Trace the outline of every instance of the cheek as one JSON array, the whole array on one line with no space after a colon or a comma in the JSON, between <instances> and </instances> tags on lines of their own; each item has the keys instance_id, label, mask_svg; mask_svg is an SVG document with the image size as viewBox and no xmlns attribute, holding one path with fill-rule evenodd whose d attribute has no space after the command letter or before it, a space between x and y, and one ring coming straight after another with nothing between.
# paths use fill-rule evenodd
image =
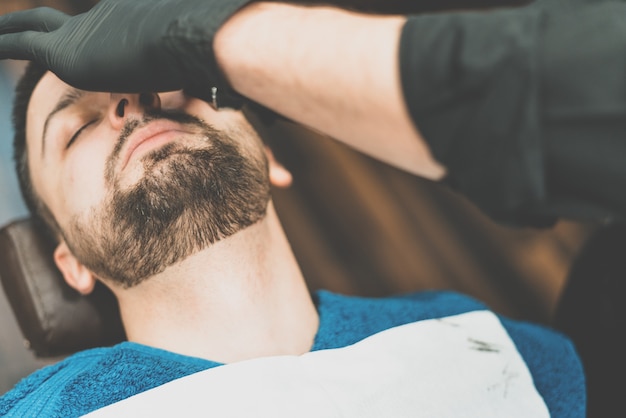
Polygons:
<instances>
[{"instance_id":1,"label":"cheek","mask_svg":"<svg viewBox=\"0 0 626 418\"><path fill-rule=\"evenodd\" d=\"M170 93L161 93L160 95L162 108L182 111L186 113L194 116L204 121L215 128L222 131L227 130L232 130L232 128L243 124L248 124L242 112L229 109L225 109L218 111L214 109L207 103L201 100L192 97L186 96L181 92L172 92Z\"/></svg>"},{"instance_id":2,"label":"cheek","mask_svg":"<svg viewBox=\"0 0 626 418\"><path fill-rule=\"evenodd\" d=\"M161 107L164 109L181 109L191 100L184 95L182 91L177 91L173 92L159 93L159 97L161 102Z\"/></svg>"},{"instance_id":3,"label":"cheek","mask_svg":"<svg viewBox=\"0 0 626 418\"><path fill-rule=\"evenodd\" d=\"M102 144L94 141L88 144L76 144L76 148L72 150L67 156L62 173L59 186L61 195L65 197L66 208L68 213L75 214L83 213L96 206L105 198L106 190L104 176L106 161L111 151L110 147L106 147Z\"/></svg>"}]
</instances>

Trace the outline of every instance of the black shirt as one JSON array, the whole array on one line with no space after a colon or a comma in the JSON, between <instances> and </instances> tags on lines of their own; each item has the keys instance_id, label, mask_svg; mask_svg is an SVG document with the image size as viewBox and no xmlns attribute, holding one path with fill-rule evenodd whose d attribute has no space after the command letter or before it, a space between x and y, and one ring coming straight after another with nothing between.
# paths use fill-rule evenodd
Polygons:
<instances>
[{"instance_id":1,"label":"black shirt","mask_svg":"<svg viewBox=\"0 0 626 418\"><path fill-rule=\"evenodd\" d=\"M556 1L538 2L526 7L489 11L419 15L410 17L403 30L400 47L400 65L404 94L410 114L437 159L448 168L447 182L470 199L494 219L516 225L549 225L559 216L606 220L623 218L626 208L626 4L620 1Z\"/></svg>"}]
</instances>

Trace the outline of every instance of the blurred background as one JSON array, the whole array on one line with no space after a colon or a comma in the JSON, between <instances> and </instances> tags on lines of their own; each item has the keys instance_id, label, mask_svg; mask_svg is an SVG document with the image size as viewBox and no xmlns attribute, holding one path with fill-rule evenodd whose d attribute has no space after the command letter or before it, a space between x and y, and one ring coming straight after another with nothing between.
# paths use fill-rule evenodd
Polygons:
<instances>
[{"instance_id":1,"label":"blurred background","mask_svg":"<svg viewBox=\"0 0 626 418\"><path fill-rule=\"evenodd\" d=\"M329 139L287 122L277 121L266 128L265 136L277 156L294 175L294 184L289 190L274 190L276 206L311 290L323 288L346 294L377 296L428 289L453 289L473 296L483 301L496 311L512 317L548 324L551 319L573 257L594 227L583 223L561 222L549 230L513 229L494 224L462 198L439 185L406 174L365 157ZM12 133L10 118L13 86L21 71L23 62L0 62L0 225L26 215L16 183L12 160ZM36 359L25 345L5 296L0 287L0 394L6 392L22 377L36 369L57 359ZM464 9L516 3L515 1L473 0L344 0L341 4L374 10L403 12L443 9ZM97 1L87 0L0 0L0 14L38 6L52 6L70 13L85 11Z\"/></svg>"}]
</instances>

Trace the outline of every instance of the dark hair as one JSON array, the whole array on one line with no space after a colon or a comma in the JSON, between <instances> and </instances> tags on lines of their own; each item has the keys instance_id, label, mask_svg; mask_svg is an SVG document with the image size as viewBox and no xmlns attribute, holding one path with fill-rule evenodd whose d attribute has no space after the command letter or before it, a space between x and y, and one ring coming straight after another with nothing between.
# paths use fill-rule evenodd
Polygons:
<instances>
[{"instance_id":1,"label":"dark hair","mask_svg":"<svg viewBox=\"0 0 626 418\"><path fill-rule=\"evenodd\" d=\"M48 70L31 61L27 66L23 75L17 85L14 98L12 119L14 131L14 161L20 188L23 198L34 220L46 235L57 241L61 234L58 224L48 207L35 192L29 170L28 151L26 140L26 129L27 111L34 89Z\"/></svg>"}]
</instances>

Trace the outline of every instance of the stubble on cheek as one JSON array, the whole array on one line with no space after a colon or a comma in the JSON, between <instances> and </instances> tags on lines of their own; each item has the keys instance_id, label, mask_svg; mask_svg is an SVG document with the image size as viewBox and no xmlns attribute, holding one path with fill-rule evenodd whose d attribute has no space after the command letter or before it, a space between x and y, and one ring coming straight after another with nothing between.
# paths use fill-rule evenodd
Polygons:
<instances>
[{"instance_id":1,"label":"stubble on cheek","mask_svg":"<svg viewBox=\"0 0 626 418\"><path fill-rule=\"evenodd\" d=\"M142 158L142 177L130 187L122 188L115 175L111 179L113 185L99 208L90 210L88 214L75 220L71 227L71 240L77 257L98 276L121 283L125 287L131 287L192 254L264 218L269 198L269 184L267 166L262 150L252 159L249 151L243 152L234 140L215 137L207 147L190 149L172 142Z\"/></svg>"}]
</instances>

